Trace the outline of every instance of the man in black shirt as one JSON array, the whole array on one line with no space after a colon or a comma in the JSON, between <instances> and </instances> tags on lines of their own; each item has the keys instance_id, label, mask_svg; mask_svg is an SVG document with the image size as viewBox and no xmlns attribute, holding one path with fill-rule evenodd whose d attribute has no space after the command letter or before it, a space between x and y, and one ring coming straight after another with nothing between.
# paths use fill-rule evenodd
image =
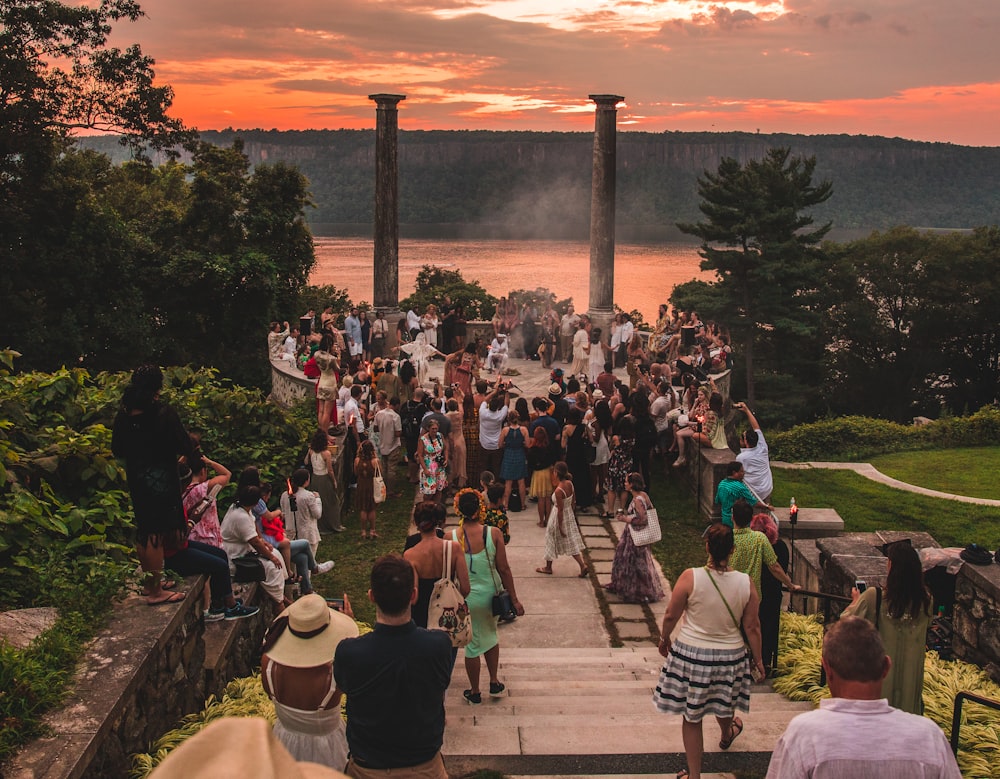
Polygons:
<instances>
[{"instance_id":1,"label":"man in black shirt","mask_svg":"<svg viewBox=\"0 0 1000 779\"><path fill-rule=\"evenodd\" d=\"M446 633L418 628L411 618L411 607L418 595L415 572L409 562L397 555L387 555L376 560L371 574L369 596L376 606L376 625L372 633L340 642L335 653L334 674L338 690L347 695L347 737L351 757L345 772L356 779L383 776L388 768L395 774L404 775L399 769L410 769L412 774L431 779L448 779L440 752L445 724L444 695L450 682L452 667L451 643Z\"/></svg>"}]
</instances>

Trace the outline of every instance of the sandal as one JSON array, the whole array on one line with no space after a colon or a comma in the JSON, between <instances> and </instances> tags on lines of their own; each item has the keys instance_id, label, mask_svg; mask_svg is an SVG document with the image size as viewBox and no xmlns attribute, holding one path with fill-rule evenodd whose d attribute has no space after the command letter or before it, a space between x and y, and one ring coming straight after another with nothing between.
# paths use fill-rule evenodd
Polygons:
<instances>
[{"instance_id":1,"label":"sandal","mask_svg":"<svg viewBox=\"0 0 1000 779\"><path fill-rule=\"evenodd\" d=\"M729 733L730 738L721 740L719 744L720 749L727 750L735 740L743 731L744 726L742 720L738 717L734 717L731 724Z\"/></svg>"},{"instance_id":2,"label":"sandal","mask_svg":"<svg viewBox=\"0 0 1000 779\"><path fill-rule=\"evenodd\" d=\"M369 538L374 539L378 539L379 537L378 533L374 531L371 531Z\"/></svg>"},{"instance_id":3,"label":"sandal","mask_svg":"<svg viewBox=\"0 0 1000 779\"><path fill-rule=\"evenodd\" d=\"M676 775L677 779L686 779L689 775L688 769L684 768L678 771Z\"/></svg>"},{"instance_id":4,"label":"sandal","mask_svg":"<svg viewBox=\"0 0 1000 779\"><path fill-rule=\"evenodd\" d=\"M553 571L551 569L541 568L535 568L536 572L541 573L547 575L552 575Z\"/></svg>"},{"instance_id":5,"label":"sandal","mask_svg":"<svg viewBox=\"0 0 1000 779\"><path fill-rule=\"evenodd\" d=\"M590 572L589 568L585 568L579 573L578 578L584 579L589 577L590 573Z\"/></svg>"},{"instance_id":6,"label":"sandal","mask_svg":"<svg viewBox=\"0 0 1000 779\"><path fill-rule=\"evenodd\" d=\"M147 606L156 606L180 602L185 600L186 596L186 592L175 591L171 592L163 599L154 601L146 600Z\"/></svg>"}]
</instances>

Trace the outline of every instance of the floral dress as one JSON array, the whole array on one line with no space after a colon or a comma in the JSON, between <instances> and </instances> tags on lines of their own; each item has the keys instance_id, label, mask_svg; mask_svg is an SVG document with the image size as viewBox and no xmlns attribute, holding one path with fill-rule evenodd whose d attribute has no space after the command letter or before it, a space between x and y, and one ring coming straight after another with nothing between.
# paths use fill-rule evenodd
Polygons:
<instances>
[{"instance_id":1,"label":"floral dress","mask_svg":"<svg viewBox=\"0 0 1000 779\"><path fill-rule=\"evenodd\" d=\"M624 492L626 488L626 478L634 469L634 458L633 453L636 439L630 438L628 439L620 439L619 445L612 449L608 463L609 485L613 492Z\"/></svg>"},{"instance_id":2,"label":"floral dress","mask_svg":"<svg viewBox=\"0 0 1000 779\"><path fill-rule=\"evenodd\" d=\"M658 601L665 596L648 546L636 546L632 537L631 524L622 524L620 538L613 558L611 581L607 588L611 592L616 593L625 603L648 603ZM645 495L640 495L631 502L628 512L637 528L641 527L636 516L635 502L642 499L647 510L653 506Z\"/></svg>"},{"instance_id":3,"label":"floral dress","mask_svg":"<svg viewBox=\"0 0 1000 779\"><path fill-rule=\"evenodd\" d=\"M426 434L421 437L424 448L422 467L420 475L419 490L423 495L433 495L445 489L447 485L447 470L441 461L444 455L444 440L442 434L438 433L432 438Z\"/></svg>"}]
</instances>

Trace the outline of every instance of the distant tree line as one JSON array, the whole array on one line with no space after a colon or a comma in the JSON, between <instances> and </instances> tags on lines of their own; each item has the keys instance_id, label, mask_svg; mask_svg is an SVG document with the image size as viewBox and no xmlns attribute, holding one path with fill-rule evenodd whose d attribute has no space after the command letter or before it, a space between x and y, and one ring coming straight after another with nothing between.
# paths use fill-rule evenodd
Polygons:
<instances>
[{"instance_id":1,"label":"distant tree line","mask_svg":"<svg viewBox=\"0 0 1000 779\"><path fill-rule=\"evenodd\" d=\"M771 147L790 148L798 155L816 157L816 176L837 182L837 196L816 207L814 217L842 229L887 229L900 223L921 227L968 228L1000 221L1000 148L977 148L872 136L727 133L646 132L618 131L617 221L620 227L663 225L697 220L698 178L728 156L742 163L763 156ZM472 225L504 236L530 238L587 238L589 221L592 148L591 133L455 131L402 131L399 135L400 218L403 225L434 224ZM331 223L368 225L372 221L374 178L374 131L363 130L297 131L226 130L201 133L205 141L228 147L239 136L252 163L282 161L295 165L308 177L316 207L308 216L321 230ZM85 144L124 156L111 139L86 139Z\"/></svg>"}]
</instances>

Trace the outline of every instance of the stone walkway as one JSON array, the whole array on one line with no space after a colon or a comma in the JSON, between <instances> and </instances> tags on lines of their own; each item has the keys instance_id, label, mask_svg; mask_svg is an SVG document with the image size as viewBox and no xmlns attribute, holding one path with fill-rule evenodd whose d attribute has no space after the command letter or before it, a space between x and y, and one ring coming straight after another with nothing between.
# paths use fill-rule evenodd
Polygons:
<instances>
[{"instance_id":1,"label":"stone walkway","mask_svg":"<svg viewBox=\"0 0 1000 779\"><path fill-rule=\"evenodd\" d=\"M772 468L795 469L817 469L850 470L870 480L898 489L930 497L972 504L990 506L1000 506L1000 500L988 499L953 494L929 489L895 479L884 474L868 463L830 462L818 462L790 463L778 461L771 461Z\"/></svg>"}]
</instances>

